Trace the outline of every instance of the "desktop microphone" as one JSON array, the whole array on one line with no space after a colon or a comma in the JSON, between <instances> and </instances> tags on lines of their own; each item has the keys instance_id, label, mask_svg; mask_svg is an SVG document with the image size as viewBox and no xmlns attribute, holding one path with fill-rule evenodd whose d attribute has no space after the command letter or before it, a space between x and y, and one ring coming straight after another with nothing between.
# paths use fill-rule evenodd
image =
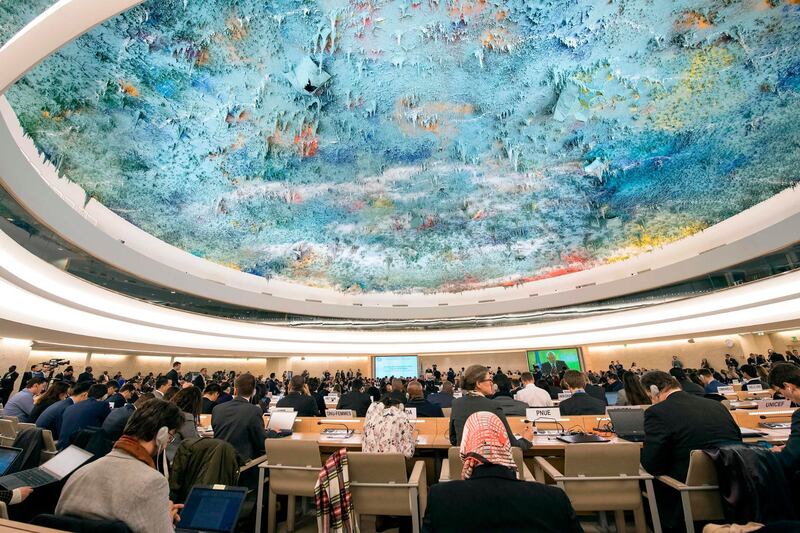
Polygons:
<instances>
[{"instance_id":1,"label":"desktop microphone","mask_svg":"<svg viewBox=\"0 0 800 533\"><path fill-rule=\"evenodd\" d=\"M346 430L346 434L348 437L354 434L354 430L350 428L347 424L341 422L325 421L317 421L317 425L336 425L343 426Z\"/></svg>"}]
</instances>

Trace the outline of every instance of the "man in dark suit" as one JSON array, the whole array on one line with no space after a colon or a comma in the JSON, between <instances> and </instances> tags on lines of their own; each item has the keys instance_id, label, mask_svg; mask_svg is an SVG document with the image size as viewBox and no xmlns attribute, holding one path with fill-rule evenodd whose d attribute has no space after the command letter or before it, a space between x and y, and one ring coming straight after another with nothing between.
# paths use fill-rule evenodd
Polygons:
<instances>
[{"instance_id":1,"label":"man in dark suit","mask_svg":"<svg viewBox=\"0 0 800 533\"><path fill-rule=\"evenodd\" d=\"M8 372L2 376L2 380L0 380L0 400L4 405L7 404L10 396L13 391L14 385L19 375L16 371L16 364L9 367Z\"/></svg>"},{"instance_id":2,"label":"man in dark suit","mask_svg":"<svg viewBox=\"0 0 800 533\"><path fill-rule=\"evenodd\" d=\"M106 402L114 402L114 408L120 408L130 401L132 396L135 391L135 387L131 383L126 383L115 393L107 397Z\"/></svg>"},{"instance_id":3,"label":"man in dark suit","mask_svg":"<svg viewBox=\"0 0 800 533\"><path fill-rule=\"evenodd\" d=\"M194 379L192 383L193 385L202 391L204 391L207 383L207 368L201 368L199 373Z\"/></svg>"},{"instance_id":4,"label":"man in dark suit","mask_svg":"<svg viewBox=\"0 0 800 533\"><path fill-rule=\"evenodd\" d=\"M77 381L78 383L82 382L86 382L93 383L94 379L92 372L93 370L91 366L87 366L83 372L79 374Z\"/></svg>"},{"instance_id":5,"label":"man in dark suit","mask_svg":"<svg viewBox=\"0 0 800 533\"><path fill-rule=\"evenodd\" d=\"M568 368L565 362L557 359L554 352L551 351L546 353L547 360L541 366L541 371L543 375L560 374Z\"/></svg>"},{"instance_id":6,"label":"man in dark suit","mask_svg":"<svg viewBox=\"0 0 800 533\"><path fill-rule=\"evenodd\" d=\"M405 405L408 408L415 408L417 417L421 418L436 417L444 417L443 412L441 407L430 402L424 398L423 389L421 385L418 381L413 381L407 384L407 391L409 399Z\"/></svg>"},{"instance_id":7,"label":"man in dark suit","mask_svg":"<svg viewBox=\"0 0 800 533\"><path fill-rule=\"evenodd\" d=\"M685 392L699 396L705 396L705 391L703 387L690 380L682 368L672 367L668 373L677 380L682 390Z\"/></svg>"},{"instance_id":8,"label":"man in dark suit","mask_svg":"<svg viewBox=\"0 0 800 533\"><path fill-rule=\"evenodd\" d=\"M749 385L758 385L763 388L764 385L758 377L758 372L755 366L748 364L742 365L740 369L742 373L744 382L742 385L742 390L747 392Z\"/></svg>"},{"instance_id":9,"label":"man in dark suit","mask_svg":"<svg viewBox=\"0 0 800 533\"><path fill-rule=\"evenodd\" d=\"M30 371L23 372L23 374L20 386L19 391L23 390L28 382L34 375L36 373L37 375L41 374L40 365L33 364Z\"/></svg>"},{"instance_id":10,"label":"man in dark suit","mask_svg":"<svg viewBox=\"0 0 800 533\"><path fill-rule=\"evenodd\" d=\"M587 394L584 388L586 384L586 380L584 376L581 372L574 370L567 370L561 382L566 384L573 396L559 403L559 411L561 415L601 415L605 413L606 407L605 402Z\"/></svg>"},{"instance_id":11,"label":"man in dark suit","mask_svg":"<svg viewBox=\"0 0 800 533\"><path fill-rule=\"evenodd\" d=\"M212 414L213 408L217 405L217 401L221 390L219 385L215 383L209 383L204 390L202 402L201 414Z\"/></svg>"},{"instance_id":12,"label":"man in dark suit","mask_svg":"<svg viewBox=\"0 0 800 533\"><path fill-rule=\"evenodd\" d=\"M336 409L347 409L355 411L357 417L365 417L367 410L371 403L371 399L370 395L364 392L362 380L357 378L352 383L351 390L340 397Z\"/></svg>"},{"instance_id":13,"label":"man in dark suit","mask_svg":"<svg viewBox=\"0 0 800 533\"><path fill-rule=\"evenodd\" d=\"M653 405L645 411L645 439L641 456L641 464L651 475L666 475L685 483L691 451L720 445L725 443L741 441L741 432L727 408L717 401L684 392L675 378L663 371L650 371L642 377L642 384L652 399ZM665 528L680 528L683 522L680 500L677 492L660 483L656 483L658 508Z\"/></svg>"},{"instance_id":14,"label":"man in dark suit","mask_svg":"<svg viewBox=\"0 0 800 533\"><path fill-rule=\"evenodd\" d=\"M265 427L261 407L250 403L250 399L253 395L255 390L255 378L250 374L242 374L235 380L235 397L229 401L214 407L212 414L212 427L215 438L224 440L233 446L242 460L246 462L265 453L264 443L266 438Z\"/></svg>"},{"instance_id":15,"label":"man in dark suit","mask_svg":"<svg viewBox=\"0 0 800 533\"><path fill-rule=\"evenodd\" d=\"M778 363L782 362L786 362L786 359L784 355L771 349L768 349L768 354L767 358L770 364Z\"/></svg>"},{"instance_id":16,"label":"man in dark suit","mask_svg":"<svg viewBox=\"0 0 800 533\"><path fill-rule=\"evenodd\" d=\"M42 429L50 430L54 439L58 440L60 436L60 431L64 412L68 407L81 402L87 399L91 384L87 382L81 382L73 386L70 396L48 407L39 417L36 422L36 426Z\"/></svg>"},{"instance_id":17,"label":"man in dark suit","mask_svg":"<svg viewBox=\"0 0 800 533\"><path fill-rule=\"evenodd\" d=\"M112 410L103 423L102 428L111 440L115 441L120 438L129 419L138 408L146 402L154 398L153 393L145 393L135 402L126 404L120 408Z\"/></svg>"},{"instance_id":18,"label":"man in dark suit","mask_svg":"<svg viewBox=\"0 0 800 533\"><path fill-rule=\"evenodd\" d=\"M778 457L785 470L788 480L796 486L800 469L800 408L793 413L791 420L791 431L788 441L784 446L773 448L773 451L778 451ZM800 404L800 367L791 363L777 363L771 370L769 376L769 384L783 396L796 404Z\"/></svg>"},{"instance_id":19,"label":"man in dark suit","mask_svg":"<svg viewBox=\"0 0 800 533\"><path fill-rule=\"evenodd\" d=\"M388 392L388 396L397 402L405 404L408 399L405 392L402 380L396 378L391 380L391 387L392 391Z\"/></svg>"},{"instance_id":20,"label":"man in dark suit","mask_svg":"<svg viewBox=\"0 0 800 533\"><path fill-rule=\"evenodd\" d=\"M449 429L449 437L451 445L456 446L460 445L466 420L475 412L486 411L496 414L504 425L512 446L519 447L524 450L531 448L531 442L525 438L517 439L514 435L503 412L502 406L490 399L494 392L492 379L486 366L478 365L472 365L465 370L462 377L462 386L465 395L452 401Z\"/></svg>"},{"instance_id":21,"label":"man in dark suit","mask_svg":"<svg viewBox=\"0 0 800 533\"><path fill-rule=\"evenodd\" d=\"M325 417L325 413L327 408L324 397L328 395L328 391L321 382L319 378L313 377L308 379L308 388L311 395L314 399L317 405L318 416Z\"/></svg>"},{"instance_id":22,"label":"man in dark suit","mask_svg":"<svg viewBox=\"0 0 800 533\"><path fill-rule=\"evenodd\" d=\"M443 408L450 408L453 400L453 384L449 381L445 381L442 385L440 392L433 393L428 396L428 401Z\"/></svg>"},{"instance_id":23,"label":"man in dark suit","mask_svg":"<svg viewBox=\"0 0 800 533\"><path fill-rule=\"evenodd\" d=\"M101 427L105 419L111 411L109 404L102 400L107 394L107 387L103 384L96 384L91 386L86 400L67 407L64 411L57 447L60 450L66 448L70 443L70 439L74 434L87 427Z\"/></svg>"},{"instance_id":24,"label":"man in dark suit","mask_svg":"<svg viewBox=\"0 0 800 533\"><path fill-rule=\"evenodd\" d=\"M291 407L297 412L299 417L311 417L318 416L318 409L316 401L314 397L307 393L305 381L302 375L294 375L289 382L289 393L277 402L277 407Z\"/></svg>"},{"instance_id":25,"label":"man in dark suit","mask_svg":"<svg viewBox=\"0 0 800 533\"><path fill-rule=\"evenodd\" d=\"M492 399L492 401L500 405L503 411L506 416L525 416L528 405L527 403L514 399L511 390L511 380L505 375L496 375L494 380L498 390Z\"/></svg>"},{"instance_id":26,"label":"man in dark suit","mask_svg":"<svg viewBox=\"0 0 800 533\"><path fill-rule=\"evenodd\" d=\"M179 375L181 368L181 362L175 361L172 366L172 369L164 376L170 380L172 386L179 387L179 381L180 375Z\"/></svg>"},{"instance_id":27,"label":"man in dark suit","mask_svg":"<svg viewBox=\"0 0 800 533\"><path fill-rule=\"evenodd\" d=\"M623 383L619 379L618 373L609 372L606 376L607 383L606 384L605 391L610 392L618 392L624 388ZM589 392L587 389L587 393Z\"/></svg>"},{"instance_id":28,"label":"man in dark suit","mask_svg":"<svg viewBox=\"0 0 800 533\"><path fill-rule=\"evenodd\" d=\"M602 387L591 382L588 375L584 374L586 384L584 389L588 395L599 400L604 402L607 406L606 390Z\"/></svg>"}]
</instances>

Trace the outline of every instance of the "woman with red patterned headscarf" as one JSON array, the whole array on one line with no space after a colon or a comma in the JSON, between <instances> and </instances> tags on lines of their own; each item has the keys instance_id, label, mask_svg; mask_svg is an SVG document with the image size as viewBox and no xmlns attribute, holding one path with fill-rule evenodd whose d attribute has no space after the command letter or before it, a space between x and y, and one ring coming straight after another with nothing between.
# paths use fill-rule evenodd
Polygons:
<instances>
[{"instance_id":1,"label":"woman with red patterned headscarf","mask_svg":"<svg viewBox=\"0 0 800 533\"><path fill-rule=\"evenodd\" d=\"M467 418L459 453L464 463L460 480L438 483L431 487L423 527L425 532L439 532L490 531L494 532L533 531L540 533L575 533L583 531L569 500L562 490L536 482L525 481L517 479L517 468L512 456L510 441L504 425L496 414L488 412L476 412Z\"/></svg>"}]
</instances>

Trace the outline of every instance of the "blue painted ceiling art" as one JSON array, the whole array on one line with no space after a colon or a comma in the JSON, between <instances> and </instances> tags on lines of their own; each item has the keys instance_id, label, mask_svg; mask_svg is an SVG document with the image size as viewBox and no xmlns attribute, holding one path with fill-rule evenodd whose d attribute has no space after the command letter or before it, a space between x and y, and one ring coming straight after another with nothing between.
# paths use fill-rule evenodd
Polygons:
<instances>
[{"instance_id":1,"label":"blue painted ceiling art","mask_svg":"<svg viewBox=\"0 0 800 533\"><path fill-rule=\"evenodd\" d=\"M198 256L260 276L345 291L450 292L493 286L508 286L617 261L699 231L800 182L800 0L589 0L294 0L161 0L148 2L100 26L46 60L7 93L25 131L60 172L124 218L161 239ZM4 41L50 4L42 0L4 0L0 5L0 40Z\"/></svg>"}]
</instances>

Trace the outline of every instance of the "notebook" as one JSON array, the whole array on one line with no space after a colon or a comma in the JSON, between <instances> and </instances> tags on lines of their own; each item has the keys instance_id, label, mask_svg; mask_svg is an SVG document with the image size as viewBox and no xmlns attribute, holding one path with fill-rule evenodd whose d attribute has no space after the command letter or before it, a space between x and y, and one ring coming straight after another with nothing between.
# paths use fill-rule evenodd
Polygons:
<instances>
[{"instance_id":1,"label":"notebook","mask_svg":"<svg viewBox=\"0 0 800 533\"><path fill-rule=\"evenodd\" d=\"M37 468L30 469L0 477L0 485L9 490L26 486L35 488L59 481L71 473L91 458L93 454L73 445L71 445Z\"/></svg>"},{"instance_id":2,"label":"notebook","mask_svg":"<svg viewBox=\"0 0 800 533\"><path fill-rule=\"evenodd\" d=\"M243 487L221 486L206 487L198 486L193 487L180 514L180 520L176 529L177 533L234 533L241 509L247 493L247 489Z\"/></svg>"}]
</instances>

